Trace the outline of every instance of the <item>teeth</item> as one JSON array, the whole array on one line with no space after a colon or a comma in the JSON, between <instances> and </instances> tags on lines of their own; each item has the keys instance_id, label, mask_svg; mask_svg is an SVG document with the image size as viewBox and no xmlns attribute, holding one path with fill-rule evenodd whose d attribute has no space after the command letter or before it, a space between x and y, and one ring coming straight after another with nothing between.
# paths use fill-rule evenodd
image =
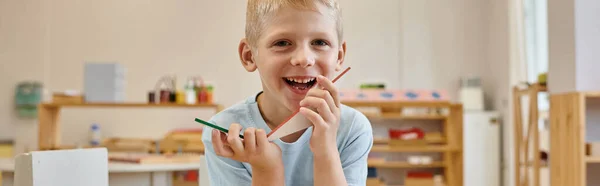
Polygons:
<instances>
[{"instance_id":1,"label":"teeth","mask_svg":"<svg viewBox=\"0 0 600 186\"><path fill-rule=\"evenodd\" d=\"M298 83L306 83L311 82L316 78L307 78L303 79L289 78L285 78L289 81L295 82Z\"/></svg>"}]
</instances>

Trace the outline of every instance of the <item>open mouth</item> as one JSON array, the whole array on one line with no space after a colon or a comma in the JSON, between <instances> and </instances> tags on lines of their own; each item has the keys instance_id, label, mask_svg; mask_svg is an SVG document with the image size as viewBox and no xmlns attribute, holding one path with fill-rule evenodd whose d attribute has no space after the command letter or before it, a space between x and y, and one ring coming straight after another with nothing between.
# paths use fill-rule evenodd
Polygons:
<instances>
[{"instance_id":1,"label":"open mouth","mask_svg":"<svg viewBox=\"0 0 600 186\"><path fill-rule=\"evenodd\" d=\"M311 88L315 85L316 81L316 78L314 77L309 77L297 78L290 77L286 78L283 78L284 81L293 88L297 89L298 90L307 90Z\"/></svg>"}]
</instances>

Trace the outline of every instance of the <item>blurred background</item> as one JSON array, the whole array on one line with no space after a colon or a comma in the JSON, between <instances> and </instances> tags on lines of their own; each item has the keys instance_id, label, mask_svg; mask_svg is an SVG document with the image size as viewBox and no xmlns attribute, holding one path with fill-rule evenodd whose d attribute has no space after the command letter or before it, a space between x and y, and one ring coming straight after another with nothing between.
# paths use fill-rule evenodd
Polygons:
<instances>
[{"instance_id":1,"label":"blurred background","mask_svg":"<svg viewBox=\"0 0 600 186\"><path fill-rule=\"evenodd\" d=\"M358 1L342 0L341 4L348 51L345 64L353 69L335 84L344 91L353 92L360 91L391 92L399 99L386 102L397 104L395 110L378 106L372 120L377 142L391 149L374 151L370 160L369 185L438 185L495 186L548 185L552 182L589 185L595 180L582 175L593 175L594 133L572 133L585 139L575 137L569 144L556 147L556 154L551 153L551 117L565 125L596 131L591 124L600 117L593 92L600 90L600 77L595 70L600 68L599 55L595 52L600 45L600 2L579 0L461 0L445 1L423 0L388 0ZM78 1L0 0L0 157L4 157L0 186L12 185L12 156L35 150L53 150L102 146L114 149L134 149L146 153L203 154L202 144L187 149L190 144L199 143L200 127L192 118L209 119L214 113L241 101L261 90L261 83L256 73L248 73L241 66L237 52L238 42L244 37L245 1L148 1L132 0ZM580 93L587 102L566 101L561 104L583 104L582 109L558 111L551 116L550 96L566 92ZM168 184L201 185L202 171L182 169L175 171ZM402 144L394 151L395 133L405 134L414 132L423 133L425 144ZM578 172L551 172L550 157L566 157ZM142 175L115 175L112 185L150 179ZM423 105L435 105L435 110L448 105L447 113L420 109ZM347 97L348 104L357 108L364 106L355 98ZM555 174L572 175L569 183L557 178L550 179ZM575 145L570 151L580 153L564 155L557 150ZM559 120L568 114L579 114L580 120ZM432 99L422 97L432 93L443 95ZM556 133L555 141L571 137ZM444 123L442 128L423 123ZM413 94L418 98L410 101L405 96ZM432 136L441 136L439 140L431 140ZM122 146L125 139L132 143ZM418 172L428 178L418 178ZM427 118L417 114L426 112ZM372 110L362 109L368 115ZM418 116L406 116L409 112Z\"/></svg>"}]
</instances>

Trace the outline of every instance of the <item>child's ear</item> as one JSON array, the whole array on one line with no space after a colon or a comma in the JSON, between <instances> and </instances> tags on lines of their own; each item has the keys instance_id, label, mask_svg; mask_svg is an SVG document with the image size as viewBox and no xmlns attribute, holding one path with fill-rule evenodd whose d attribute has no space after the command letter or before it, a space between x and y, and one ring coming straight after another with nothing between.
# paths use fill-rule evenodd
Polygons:
<instances>
[{"instance_id":1,"label":"child's ear","mask_svg":"<svg viewBox=\"0 0 600 186\"><path fill-rule=\"evenodd\" d=\"M346 50L346 41L343 41L339 48L337 62L335 70L338 71L342 70L342 66L345 58Z\"/></svg>"},{"instance_id":2,"label":"child's ear","mask_svg":"<svg viewBox=\"0 0 600 186\"><path fill-rule=\"evenodd\" d=\"M251 47L246 38L245 38L241 40L238 48L239 56L243 66L248 72L252 72L256 70L257 68L256 64L254 61L253 54L251 50Z\"/></svg>"}]
</instances>

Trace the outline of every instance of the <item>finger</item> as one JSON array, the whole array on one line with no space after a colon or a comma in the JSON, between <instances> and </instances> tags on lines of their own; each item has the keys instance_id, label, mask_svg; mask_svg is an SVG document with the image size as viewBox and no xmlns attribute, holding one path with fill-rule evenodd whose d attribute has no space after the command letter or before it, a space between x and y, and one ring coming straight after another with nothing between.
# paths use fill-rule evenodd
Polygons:
<instances>
[{"instance_id":1,"label":"finger","mask_svg":"<svg viewBox=\"0 0 600 186\"><path fill-rule=\"evenodd\" d=\"M321 98L325 100L329 108L332 113L337 115L337 112L338 108L333 98L330 93L326 90L320 89L311 89L307 94L307 96L317 97Z\"/></svg>"},{"instance_id":2,"label":"finger","mask_svg":"<svg viewBox=\"0 0 600 186\"><path fill-rule=\"evenodd\" d=\"M257 129L255 133L256 134L256 138L257 148L256 150L260 152L264 151L264 149L270 144L268 144L269 142L267 138L265 130L261 129Z\"/></svg>"},{"instance_id":3,"label":"finger","mask_svg":"<svg viewBox=\"0 0 600 186\"><path fill-rule=\"evenodd\" d=\"M328 127L328 126L320 115L313 111L305 107L301 107L300 109L300 113L302 114L309 120L313 123L313 126L318 127Z\"/></svg>"},{"instance_id":4,"label":"finger","mask_svg":"<svg viewBox=\"0 0 600 186\"><path fill-rule=\"evenodd\" d=\"M212 134L212 142L214 150L217 155L227 157L231 157L233 154L229 147L226 147L224 138L221 136L225 136L221 132L213 129Z\"/></svg>"},{"instance_id":5,"label":"finger","mask_svg":"<svg viewBox=\"0 0 600 186\"><path fill-rule=\"evenodd\" d=\"M219 131L218 131L220 136L221 142L223 145L223 153L226 153L230 155L228 156L233 156L234 154L234 152L231 146L227 140L227 133L226 133Z\"/></svg>"},{"instance_id":6,"label":"finger","mask_svg":"<svg viewBox=\"0 0 600 186\"><path fill-rule=\"evenodd\" d=\"M308 96L300 102L300 107L316 108L321 118L322 116L322 120L327 121L333 121L335 118L331 110L324 99L319 98L310 96Z\"/></svg>"},{"instance_id":7,"label":"finger","mask_svg":"<svg viewBox=\"0 0 600 186\"><path fill-rule=\"evenodd\" d=\"M215 153L218 155L222 155L221 149L222 149L223 144L220 139L218 132L213 129L212 132L211 139Z\"/></svg>"},{"instance_id":8,"label":"finger","mask_svg":"<svg viewBox=\"0 0 600 186\"><path fill-rule=\"evenodd\" d=\"M220 138L221 142L225 147L229 147L230 146L228 142L227 141L227 134L223 132L219 131L217 131Z\"/></svg>"},{"instance_id":9,"label":"finger","mask_svg":"<svg viewBox=\"0 0 600 186\"><path fill-rule=\"evenodd\" d=\"M338 90L330 80L325 77L321 75L320 74L317 78L317 82L323 89L328 91L332 97L337 108L338 107L339 109L340 103L339 98L339 94Z\"/></svg>"},{"instance_id":10,"label":"finger","mask_svg":"<svg viewBox=\"0 0 600 186\"><path fill-rule=\"evenodd\" d=\"M256 149L256 140L255 135L256 129L252 127L248 127L244 132L244 144L245 150L249 153L254 153Z\"/></svg>"},{"instance_id":11,"label":"finger","mask_svg":"<svg viewBox=\"0 0 600 186\"><path fill-rule=\"evenodd\" d=\"M229 131L227 138L227 142L228 142L232 149L236 154L243 155L244 151L243 143L242 142L240 136L239 138L239 134L242 128L240 124L235 123L230 126Z\"/></svg>"}]
</instances>

